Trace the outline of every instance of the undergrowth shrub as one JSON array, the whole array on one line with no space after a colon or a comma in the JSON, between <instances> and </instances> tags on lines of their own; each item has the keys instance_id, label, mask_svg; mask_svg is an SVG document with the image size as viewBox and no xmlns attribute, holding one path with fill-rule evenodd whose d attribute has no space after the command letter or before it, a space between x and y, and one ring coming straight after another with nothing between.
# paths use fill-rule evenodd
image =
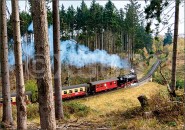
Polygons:
<instances>
[{"instance_id":1,"label":"undergrowth shrub","mask_svg":"<svg viewBox=\"0 0 185 130\"><path fill-rule=\"evenodd\" d=\"M144 126L149 129L159 127L159 128L166 127L166 129L177 129L182 128L181 124L183 123L183 112L184 114L183 105L183 98L176 97L173 101L171 99L167 90L168 89L164 90L160 90L160 92L156 94L150 96L149 101L148 99L149 103L148 109L143 109L140 107L136 107L129 109L123 113L121 115L122 119L126 121L130 120L130 121L125 123L122 124L117 128L122 129L139 129L144 127L142 126ZM136 123L133 125L129 122L132 121L130 122Z\"/></svg>"},{"instance_id":2,"label":"undergrowth shrub","mask_svg":"<svg viewBox=\"0 0 185 130\"><path fill-rule=\"evenodd\" d=\"M176 88L179 89L183 89L184 85L184 80L180 79L177 79L176 84Z\"/></svg>"},{"instance_id":3,"label":"undergrowth shrub","mask_svg":"<svg viewBox=\"0 0 185 130\"><path fill-rule=\"evenodd\" d=\"M177 120L180 120L177 118L183 116L183 100L178 100L180 99L184 99L182 98L177 97L172 100L174 101L170 100L170 99L167 89L166 91L162 91L157 94L151 96L151 99L149 101L150 106L150 110L154 112L154 114L160 122L162 122L170 126L176 126L173 124L176 124Z\"/></svg>"},{"instance_id":4,"label":"undergrowth shrub","mask_svg":"<svg viewBox=\"0 0 185 130\"><path fill-rule=\"evenodd\" d=\"M28 104L27 107L27 118L29 119L33 119L39 117L39 107L38 103L31 103L33 104Z\"/></svg>"},{"instance_id":5,"label":"undergrowth shrub","mask_svg":"<svg viewBox=\"0 0 185 130\"><path fill-rule=\"evenodd\" d=\"M163 85L165 84L165 80L163 78L160 73L156 72L157 73L153 74L153 81ZM182 79L177 79L176 82L176 89L183 89L184 85L184 80ZM171 79L170 75L171 76L167 70L166 72L164 72L165 77L169 80L168 81ZM171 83L168 84L171 85Z\"/></svg>"},{"instance_id":6,"label":"undergrowth shrub","mask_svg":"<svg viewBox=\"0 0 185 130\"><path fill-rule=\"evenodd\" d=\"M160 84L164 84L164 81L161 75L158 74L160 73L157 73L153 74L153 81L159 83Z\"/></svg>"},{"instance_id":7,"label":"undergrowth shrub","mask_svg":"<svg viewBox=\"0 0 185 130\"><path fill-rule=\"evenodd\" d=\"M32 94L31 98L32 102L37 102L38 96L38 92L37 85L35 80L29 80L25 83L25 87L26 91L31 91L32 93Z\"/></svg>"},{"instance_id":8,"label":"undergrowth shrub","mask_svg":"<svg viewBox=\"0 0 185 130\"><path fill-rule=\"evenodd\" d=\"M90 111L90 107L88 107L84 105L77 102L65 102L63 103L64 107L63 105L64 111L64 113L67 118L70 118L70 115L73 114L75 115L73 116L79 117L83 117L87 116Z\"/></svg>"}]
</instances>

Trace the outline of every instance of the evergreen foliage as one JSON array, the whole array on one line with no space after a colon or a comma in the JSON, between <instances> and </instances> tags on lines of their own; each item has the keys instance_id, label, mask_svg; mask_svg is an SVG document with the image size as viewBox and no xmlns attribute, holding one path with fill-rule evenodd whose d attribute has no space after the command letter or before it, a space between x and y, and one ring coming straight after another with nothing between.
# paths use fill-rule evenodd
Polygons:
<instances>
[{"instance_id":1,"label":"evergreen foliage","mask_svg":"<svg viewBox=\"0 0 185 130\"><path fill-rule=\"evenodd\" d=\"M165 33L165 37L163 41L163 46L167 45L168 43L169 45L172 44L172 34L170 28L168 28L168 30L166 34Z\"/></svg>"},{"instance_id":2,"label":"evergreen foliage","mask_svg":"<svg viewBox=\"0 0 185 130\"><path fill-rule=\"evenodd\" d=\"M130 0L130 3L125 6L125 8L117 9L112 1L110 0L103 6L97 3L96 0L92 0L90 7L87 6L84 0L82 0L81 5L75 9L73 6L69 6L66 10L62 4L60 11L60 20L61 40L74 39L79 42L87 46L91 49L103 49L111 53L117 53L125 51L127 52L129 48L127 46L131 44L130 48L133 53L137 53L139 49L143 49L144 47L150 52L152 48L152 37L151 33L147 34L145 31L144 21L141 20L142 14L140 9L140 5L134 0ZM21 35L24 35L25 33L29 34L31 32L27 32L28 27L32 21L31 13L23 11L20 12L21 26ZM50 1L47 0L47 7L48 25L52 25L52 11L49 5ZM12 37L11 15L8 21L8 35L9 41ZM148 18L154 17L152 13ZM128 40L133 41L130 43L128 43ZM30 7L31 9L31 2ZM154 14L156 15L159 13ZM145 11L146 12L147 8Z\"/></svg>"},{"instance_id":3,"label":"evergreen foliage","mask_svg":"<svg viewBox=\"0 0 185 130\"><path fill-rule=\"evenodd\" d=\"M144 13L145 11L146 17L144 17L148 20L147 23L146 27L146 31L149 33L153 32L153 30L151 30L151 27L150 29L153 19L155 19L159 22L156 24L155 23L157 30L156 35L158 35L158 31L159 25L162 21L161 19L161 15L164 8L169 5L169 1L167 0L162 1L164 0L151 0L149 5L147 6L146 7ZM148 0L145 0L146 3Z\"/></svg>"}]
</instances>

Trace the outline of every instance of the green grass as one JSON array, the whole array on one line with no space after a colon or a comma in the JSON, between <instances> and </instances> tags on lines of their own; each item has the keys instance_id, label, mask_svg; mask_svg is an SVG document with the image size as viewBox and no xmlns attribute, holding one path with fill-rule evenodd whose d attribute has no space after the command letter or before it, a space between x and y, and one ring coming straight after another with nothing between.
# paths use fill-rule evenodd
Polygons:
<instances>
[{"instance_id":1,"label":"green grass","mask_svg":"<svg viewBox=\"0 0 185 130\"><path fill-rule=\"evenodd\" d=\"M71 115L73 115L73 116L78 118L79 117L83 117L87 116L90 112L90 107L88 107L85 105L75 101L71 101L73 102L65 102L63 103L64 113L66 118L70 118Z\"/></svg>"},{"instance_id":2,"label":"green grass","mask_svg":"<svg viewBox=\"0 0 185 130\"><path fill-rule=\"evenodd\" d=\"M31 95L32 100L31 98L32 102L36 102L38 97L38 90L37 85L35 80L28 80L27 82L26 80L25 87L26 92L27 91L31 91L32 93L32 97Z\"/></svg>"}]
</instances>

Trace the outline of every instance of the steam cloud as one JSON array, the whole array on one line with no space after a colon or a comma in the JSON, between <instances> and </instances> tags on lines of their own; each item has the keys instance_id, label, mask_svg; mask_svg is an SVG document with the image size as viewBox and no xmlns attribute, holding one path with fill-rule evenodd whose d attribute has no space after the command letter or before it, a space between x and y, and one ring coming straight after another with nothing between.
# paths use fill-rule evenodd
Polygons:
<instances>
[{"instance_id":1,"label":"steam cloud","mask_svg":"<svg viewBox=\"0 0 185 130\"><path fill-rule=\"evenodd\" d=\"M103 66L121 68L128 68L129 66L128 60L122 59L117 55L113 54L112 55L107 53L105 50L101 50L97 49L93 51L90 51L89 48L83 45L76 43L76 41L72 40L68 40L66 41L61 42L61 49L60 47L61 53L61 62L64 63L75 66L78 68L83 67L86 65L94 64L99 63L97 64L102 64ZM24 38L22 38L23 59L27 58L25 57L27 56L31 56L33 59L34 53L34 45L33 38L29 44L28 43L24 43ZM50 26L49 29L49 36L50 52L52 58L53 56L53 26ZM12 52L10 53L9 54L9 60L10 64L14 64L14 57ZM29 26L28 30L34 31L33 30L33 23Z\"/></svg>"}]
</instances>

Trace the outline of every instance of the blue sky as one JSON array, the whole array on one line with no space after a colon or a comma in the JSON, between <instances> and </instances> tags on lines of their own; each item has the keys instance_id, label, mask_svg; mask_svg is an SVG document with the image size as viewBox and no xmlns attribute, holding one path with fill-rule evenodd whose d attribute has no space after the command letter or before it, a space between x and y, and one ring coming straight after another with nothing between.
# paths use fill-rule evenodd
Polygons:
<instances>
[{"instance_id":1,"label":"blue sky","mask_svg":"<svg viewBox=\"0 0 185 130\"><path fill-rule=\"evenodd\" d=\"M179 21L180 19L179 26L179 34L180 36L184 36L184 32L185 28L184 23L185 23L185 19L184 15L185 17L184 11L185 13L185 6L184 8L185 1L183 1L183 2L180 6L180 12L179 17L180 15ZM60 7L63 4L66 10L71 4L76 9L77 6L80 6L81 2L81 0L60 0ZM168 20L169 24L173 24L174 23L174 15L173 13L175 9L173 8L174 6L175 1L174 3L174 1L170 1L171 5L165 10L166 13L170 11L169 16L173 15L172 16L172 18ZM112 2L114 3L117 8L117 9L124 8L127 3L128 5L129 1L127 0L113 0ZM29 5L25 6L26 1L23 1L23 0L19 2L20 10L25 10L25 7L27 7L26 10L28 10ZM160 34L163 35L164 35L167 30L167 27L163 26L161 26L159 30L161 31ZM104 6L107 1L108 0L98 0L95 2L99 3L99 4ZM141 10L143 10L145 5L145 2L140 0L138 3L141 4ZM10 11L11 13L11 2L9 1L7 1L7 4ZM85 2L87 5L89 7L91 3L91 0L85 0ZM171 26L171 30L173 30L173 25ZM164 17L166 17L165 12L163 16ZM155 28L155 26L152 26L152 28Z\"/></svg>"}]
</instances>

